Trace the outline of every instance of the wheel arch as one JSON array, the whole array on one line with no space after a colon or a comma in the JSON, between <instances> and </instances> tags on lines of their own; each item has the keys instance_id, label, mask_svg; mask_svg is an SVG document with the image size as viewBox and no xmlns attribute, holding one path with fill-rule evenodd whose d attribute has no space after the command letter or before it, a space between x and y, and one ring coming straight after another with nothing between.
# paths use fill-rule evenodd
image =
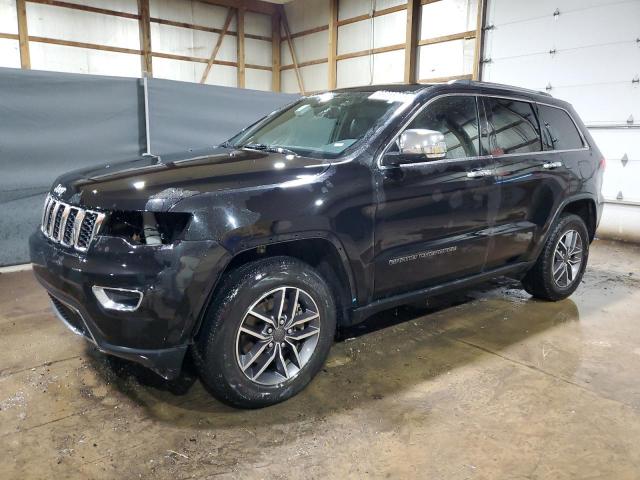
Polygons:
<instances>
[{"instance_id":1,"label":"wheel arch","mask_svg":"<svg viewBox=\"0 0 640 480\"><path fill-rule=\"evenodd\" d=\"M192 337L196 338L199 333L202 322L213 298L223 279L233 270L254 260L276 256L289 256L305 262L318 270L327 281L335 296L338 307L338 325L347 324L353 297L355 299L355 281L346 253L339 241L332 236L318 233L307 235L288 235L283 238L271 238L260 241L255 241L250 245L231 253L230 259L224 268L218 275L212 286L192 333Z\"/></svg>"}]
</instances>

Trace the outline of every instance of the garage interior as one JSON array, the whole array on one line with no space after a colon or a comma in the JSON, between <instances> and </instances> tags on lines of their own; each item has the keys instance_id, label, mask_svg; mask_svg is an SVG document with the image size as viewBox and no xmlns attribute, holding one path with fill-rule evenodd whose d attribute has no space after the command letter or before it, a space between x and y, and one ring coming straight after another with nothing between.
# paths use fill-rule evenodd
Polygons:
<instances>
[{"instance_id":1,"label":"garage interior","mask_svg":"<svg viewBox=\"0 0 640 480\"><path fill-rule=\"evenodd\" d=\"M12 71L170 81L180 88L198 84L214 93L228 87L281 95L283 105L296 96L355 86L397 83L430 83L472 80L502 83L543 91L573 103L605 157L604 210L582 285L570 298L556 303L533 300L516 281L506 278L376 314L363 324L341 331L324 369L305 391L282 404L256 411L233 410L209 396L188 364L179 380L166 381L137 365L100 354L89 344L69 333L51 311L48 298L31 273L23 237L36 229L42 211L33 211L34 224L16 226L6 212L40 205L54 178L70 168L62 152L41 160L49 180L31 180L30 172L14 172L0 137L3 182L0 178L0 288L0 477L5 478L295 478L589 478L634 479L640 474L640 334L637 327L640 307L640 143L640 0L408 0L297 0L274 2L255 0L0 0L0 79ZM0 133L17 113L5 105L0 91ZM86 161L95 164L111 161L107 150Z\"/></svg>"}]
</instances>

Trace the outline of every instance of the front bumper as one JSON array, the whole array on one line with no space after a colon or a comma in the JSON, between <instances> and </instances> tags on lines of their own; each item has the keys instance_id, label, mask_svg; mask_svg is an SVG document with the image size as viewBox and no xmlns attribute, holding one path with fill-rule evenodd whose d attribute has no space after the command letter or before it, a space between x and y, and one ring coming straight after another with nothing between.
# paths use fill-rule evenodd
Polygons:
<instances>
[{"instance_id":1,"label":"front bumper","mask_svg":"<svg viewBox=\"0 0 640 480\"><path fill-rule=\"evenodd\" d=\"M220 271L227 254L212 241L186 241L160 247L134 246L116 237L100 237L92 245L87 253L80 253L51 242L38 230L30 238L30 252L35 276L51 296L54 311L74 332L82 335L104 352L140 363L168 379L179 375L183 359L211 290L217 279L215 273ZM93 285L138 290L145 295L136 311L120 311L104 308L92 291Z\"/></svg>"}]
</instances>

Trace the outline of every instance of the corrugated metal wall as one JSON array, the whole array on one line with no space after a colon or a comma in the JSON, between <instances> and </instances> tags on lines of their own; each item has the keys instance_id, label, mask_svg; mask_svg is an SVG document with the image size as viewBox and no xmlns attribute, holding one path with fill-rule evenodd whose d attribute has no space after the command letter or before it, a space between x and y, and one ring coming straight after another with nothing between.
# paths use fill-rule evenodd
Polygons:
<instances>
[{"instance_id":1,"label":"corrugated metal wall","mask_svg":"<svg viewBox=\"0 0 640 480\"><path fill-rule=\"evenodd\" d=\"M607 201L599 232L603 236L640 241L640 105L640 0L546 0L537 2L506 0L488 0L482 79L543 90L572 103L588 126L607 160L603 193Z\"/></svg>"}]
</instances>

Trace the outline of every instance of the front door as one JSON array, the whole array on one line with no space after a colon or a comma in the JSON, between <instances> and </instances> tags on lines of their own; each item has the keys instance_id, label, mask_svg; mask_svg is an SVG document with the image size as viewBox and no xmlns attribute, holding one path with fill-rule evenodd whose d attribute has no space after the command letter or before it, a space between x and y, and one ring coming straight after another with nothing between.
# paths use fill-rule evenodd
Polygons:
<instances>
[{"instance_id":1,"label":"front door","mask_svg":"<svg viewBox=\"0 0 640 480\"><path fill-rule=\"evenodd\" d=\"M444 159L430 161L423 157L413 163L396 166L378 166L378 202L376 214L374 247L375 267L374 298L378 299L398 293L414 290L481 272L484 266L488 247L487 230L493 226L497 208L498 194L495 185L493 159L486 154L486 125L479 121L479 111L476 97L472 95L445 95L432 100L411 120L406 128L436 130L444 134L448 152ZM398 150L394 140L387 151ZM478 132L483 132L482 141Z\"/></svg>"}]
</instances>

